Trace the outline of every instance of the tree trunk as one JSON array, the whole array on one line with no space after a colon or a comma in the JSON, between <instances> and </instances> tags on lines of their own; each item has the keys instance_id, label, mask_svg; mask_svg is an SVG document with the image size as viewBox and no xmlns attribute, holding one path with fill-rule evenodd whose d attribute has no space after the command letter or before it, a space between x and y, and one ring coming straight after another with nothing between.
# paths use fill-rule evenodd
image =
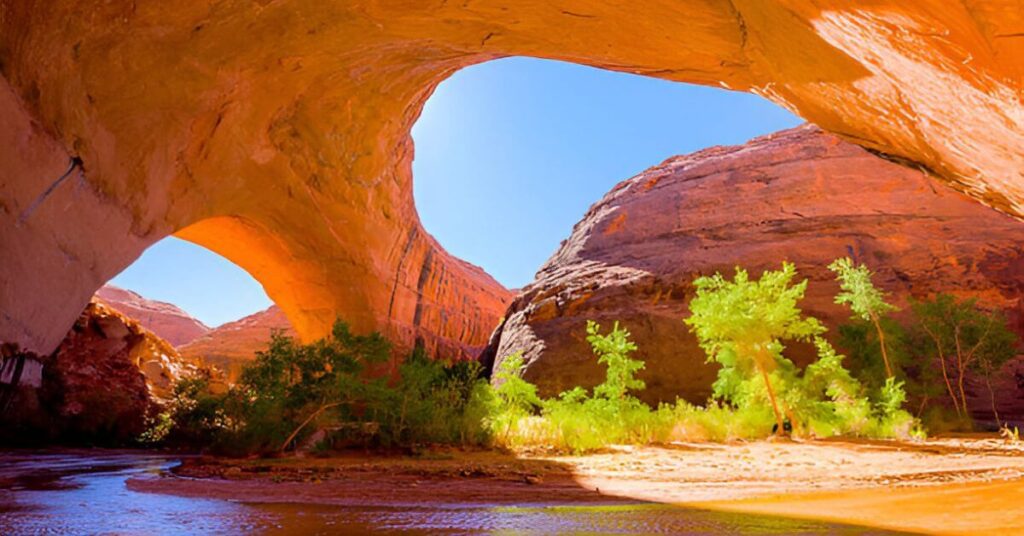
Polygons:
<instances>
[{"instance_id":1,"label":"tree trunk","mask_svg":"<svg viewBox=\"0 0 1024 536\"><path fill-rule=\"evenodd\" d=\"M961 345L959 337L959 325L955 332L955 339L957 355L957 370L958 376L957 381L959 393L964 415L969 417L967 404L964 387L965 375L965 363L963 358Z\"/></svg>"},{"instance_id":2,"label":"tree trunk","mask_svg":"<svg viewBox=\"0 0 1024 536\"><path fill-rule=\"evenodd\" d=\"M894 376L892 368L888 357L885 340L884 332L880 324L878 317L872 312L871 317L872 321L876 329L879 339L881 352L886 371L887 377L892 377Z\"/></svg>"},{"instance_id":3,"label":"tree trunk","mask_svg":"<svg viewBox=\"0 0 1024 536\"><path fill-rule=\"evenodd\" d=\"M941 343L936 335L922 322L922 326L936 344L936 347L940 361L942 374L949 396L954 403L954 407L958 415L961 416L960 404L954 391L952 385L948 372L947 365Z\"/></svg>"},{"instance_id":4,"label":"tree trunk","mask_svg":"<svg viewBox=\"0 0 1024 536\"><path fill-rule=\"evenodd\" d=\"M343 402L338 402L323 405L313 413L294 430L281 446L280 451L284 452L289 444L293 441L300 431L316 417L326 410L343 404Z\"/></svg>"},{"instance_id":5,"label":"tree trunk","mask_svg":"<svg viewBox=\"0 0 1024 536\"><path fill-rule=\"evenodd\" d=\"M775 435L780 436L785 434L783 417L777 403L773 387L772 387L769 376L765 369L760 362L756 364L763 377L770 400L776 421L777 427Z\"/></svg>"},{"instance_id":6,"label":"tree trunk","mask_svg":"<svg viewBox=\"0 0 1024 536\"><path fill-rule=\"evenodd\" d=\"M1002 423L996 406L994 395L994 391L991 384L990 379L988 374L985 374L985 381L990 397L991 408L997 423L997 426L1002 427Z\"/></svg>"},{"instance_id":7,"label":"tree trunk","mask_svg":"<svg viewBox=\"0 0 1024 536\"><path fill-rule=\"evenodd\" d=\"M919 408L915 416L916 418L920 419L922 415L927 403L929 398L928 395L922 395L921 404L920 402Z\"/></svg>"},{"instance_id":8,"label":"tree trunk","mask_svg":"<svg viewBox=\"0 0 1024 536\"><path fill-rule=\"evenodd\" d=\"M940 357L940 361L942 362L942 371L945 383L947 387L948 393L954 403L954 407L958 416L962 416L961 408L959 400L953 388L950 377L949 377L944 357Z\"/></svg>"}]
</instances>

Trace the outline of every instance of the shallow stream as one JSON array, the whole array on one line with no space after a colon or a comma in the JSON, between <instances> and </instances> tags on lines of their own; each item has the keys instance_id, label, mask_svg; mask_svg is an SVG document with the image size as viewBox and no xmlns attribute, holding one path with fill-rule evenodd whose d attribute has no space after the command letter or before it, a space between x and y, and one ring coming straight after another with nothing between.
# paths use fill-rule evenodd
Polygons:
<instances>
[{"instance_id":1,"label":"shallow stream","mask_svg":"<svg viewBox=\"0 0 1024 536\"><path fill-rule=\"evenodd\" d=\"M300 504L255 504L137 492L126 487L127 479L159 474L179 462L165 455L101 451L47 452L14 451L0 454L0 535L43 534L177 535L182 534L462 534L868 534L891 534L879 530L772 517L711 512L665 505L642 503L594 506L535 505L519 507L492 507L425 504L416 508L376 507L346 507Z\"/></svg>"}]
</instances>

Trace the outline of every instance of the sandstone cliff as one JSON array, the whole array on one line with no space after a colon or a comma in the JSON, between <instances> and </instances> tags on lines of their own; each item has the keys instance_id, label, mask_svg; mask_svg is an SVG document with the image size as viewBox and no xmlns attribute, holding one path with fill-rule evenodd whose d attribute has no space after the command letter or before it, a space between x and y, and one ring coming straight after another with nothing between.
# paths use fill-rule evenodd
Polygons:
<instances>
[{"instance_id":1,"label":"sandstone cliff","mask_svg":"<svg viewBox=\"0 0 1024 536\"><path fill-rule=\"evenodd\" d=\"M107 284L98 290L95 296L111 307L137 322L154 334L175 347L185 344L209 332L210 328L175 305L169 303L147 299L135 292Z\"/></svg>"},{"instance_id":2,"label":"sandstone cliff","mask_svg":"<svg viewBox=\"0 0 1024 536\"><path fill-rule=\"evenodd\" d=\"M61 442L74 444L91 443L110 445L130 443L148 428L148 419L159 410L159 405L170 398L174 382L179 378L198 373L198 363L181 358L172 346L123 314L98 301L93 301L85 308L54 354L42 358L43 367L40 385L21 387L8 414L3 416L2 426L11 434L3 439L5 443Z\"/></svg>"},{"instance_id":3,"label":"sandstone cliff","mask_svg":"<svg viewBox=\"0 0 1024 536\"><path fill-rule=\"evenodd\" d=\"M324 335L335 317L348 318L359 332L378 329L408 345L420 338L430 347L464 351L484 341L505 308L509 294L485 274L449 256L421 229L412 198L410 129L434 87L461 67L510 55L552 58L676 81L705 84L761 94L846 139L920 165L973 198L1017 216L1024 214L1024 115L1021 103L1024 74L1024 14L1017 3L993 0L861 1L658 0L627 2L601 0L432 2L413 1L165 2L0 0L0 217L0 334L0 340L43 355L54 350L95 291L162 237L173 233L218 252L253 273L307 341ZM932 188L923 188L908 204L928 202Z\"/></svg>"},{"instance_id":4,"label":"sandstone cliff","mask_svg":"<svg viewBox=\"0 0 1024 536\"><path fill-rule=\"evenodd\" d=\"M1024 248L1024 223L977 204L919 171L880 159L860 148L809 125L753 140L744 146L714 148L671 159L615 186L575 227L571 235L515 299L484 357L489 360L523 349L529 364L525 375L549 395L576 385L595 385L604 375L585 340L585 321L592 318L607 326L618 319L631 331L647 366L641 375L649 386L643 397L650 401L674 399L678 395L695 402L703 402L716 373L683 323L694 277L743 265L756 274L789 259L810 282L803 309L834 327L850 314L832 302L838 287L826 267L835 257L850 256L876 271L876 283L893 293L896 302L905 306L908 297L926 297L938 291L978 297L984 304L1006 310L1015 331L1024 335ZM1008 367L999 385L1003 413L1023 417L1018 363ZM792 346L799 362L811 356L810 349ZM987 392L978 407L987 407Z\"/></svg>"},{"instance_id":5,"label":"sandstone cliff","mask_svg":"<svg viewBox=\"0 0 1024 536\"><path fill-rule=\"evenodd\" d=\"M193 341L178 348L181 355L213 366L224 372L230 381L236 381L243 365L253 360L257 351L266 350L272 333L277 332L290 336L295 336L295 331L281 310L275 305L265 310L245 317L239 320L221 325Z\"/></svg>"}]
</instances>

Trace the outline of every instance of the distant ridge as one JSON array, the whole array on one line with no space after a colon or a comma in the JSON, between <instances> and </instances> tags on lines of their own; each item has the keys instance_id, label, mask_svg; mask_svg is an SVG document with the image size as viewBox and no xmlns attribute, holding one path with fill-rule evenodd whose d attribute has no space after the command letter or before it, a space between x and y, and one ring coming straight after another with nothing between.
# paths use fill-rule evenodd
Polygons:
<instances>
[{"instance_id":1,"label":"distant ridge","mask_svg":"<svg viewBox=\"0 0 1024 536\"><path fill-rule=\"evenodd\" d=\"M185 357L199 359L206 363L217 367L227 374L229 380L235 380L243 365L253 359L257 351L266 349L272 333L278 330L289 336L295 336L295 332L281 309L275 305L233 322L226 323L206 333L185 345L178 347L179 352Z\"/></svg>"},{"instance_id":2,"label":"distant ridge","mask_svg":"<svg viewBox=\"0 0 1024 536\"><path fill-rule=\"evenodd\" d=\"M190 342L210 332L210 328L177 306L170 303L148 299L133 291L108 284L97 291L95 296L112 308L135 320L145 328L176 347Z\"/></svg>"}]
</instances>

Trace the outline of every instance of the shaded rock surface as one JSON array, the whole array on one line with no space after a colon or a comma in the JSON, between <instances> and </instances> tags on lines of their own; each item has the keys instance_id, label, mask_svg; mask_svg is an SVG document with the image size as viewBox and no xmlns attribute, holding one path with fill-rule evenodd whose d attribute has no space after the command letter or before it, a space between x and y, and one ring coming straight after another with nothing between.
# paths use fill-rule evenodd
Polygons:
<instances>
[{"instance_id":1,"label":"shaded rock surface","mask_svg":"<svg viewBox=\"0 0 1024 536\"><path fill-rule=\"evenodd\" d=\"M148 428L147 421L171 395L174 382L181 377L194 374L200 370L199 364L181 358L171 345L148 331L138 323L100 301L93 301L86 307L53 355L38 357L43 364L39 387L25 385L19 390L8 414L2 416L5 428L12 434L4 439L5 443L32 443L36 442L93 443L112 445L129 443Z\"/></svg>"},{"instance_id":2,"label":"shaded rock surface","mask_svg":"<svg viewBox=\"0 0 1024 536\"><path fill-rule=\"evenodd\" d=\"M257 351L266 350L272 333L277 332L290 336L296 336L295 331L280 308L272 306L267 309L253 314L233 322L225 323L193 341L178 348L181 355L216 367L225 373L230 382L237 380L243 366L253 360Z\"/></svg>"},{"instance_id":3,"label":"shaded rock surface","mask_svg":"<svg viewBox=\"0 0 1024 536\"><path fill-rule=\"evenodd\" d=\"M1015 2L983 0L761 2L697 0L615 2L603 0L431 2L399 1L178 2L0 0L0 211L0 323L0 340L43 355L55 349L93 293L159 239L172 233L214 250L252 273L307 341L325 335L336 316L348 319L358 331L380 330L407 345L421 339L429 348L462 353L485 343L511 295L483 272L451 257L423 229L414 210L411 127L436 85L462 67L506 56L546 57L627 72L756 93L849 140L921 165L974 198L1019 217L1024 211L1024 117L1020 97L1024 82L1024 13Z\"/></svg>"},{"instance_id":4,"label":"shaded rock surface","mask_svg":"<svg viewBox=\"0 0 1024 536\"><path fill-rule=\"evenodd\" d=\"M577 385L592 386L604 377L585 340L585 320L596 319L608 330L614 320L620 320L640 347L637 357L646 360L644 398L651 402L682 397L697 403L707 399L717 369L710 364L683 322L695 277L721 271L729 275L740 264L756 275L787 260L794 262L801 276L810 280L803 309L833 327L849 318L849 311L832 303L838 286L827 266L836 257L850 256L876 271L876 283L893 294L895 302L904 307L910 297L925 298L937 292L979 297L981 304L1006 311L1014 331L1024 334L1021 297L1024 292L1024 223L978 204L915 169L891 163L815 127L805 126L753 140L743 146L719 147L673 158L621 183L591 208L569 237L514 300L483 358L489 361L522 349L528 364L525 375L548 396ZM1008 365L997 386L1004 415L1024 418L1020 362ZM810 346L792 345L788 353L804 364L814 355ZM988 393L976 390L973 400L980 413L987 411Z\"/></svg>"},{"instance_id":5,"label":"shaded rock surface","mask_svg":"<svg viewBox=\"0 0 1024 536\"><path fill-rule=\"evenodd\" d=\"M165 341L175 347L188 343L209 332L210 328L174 304L148 299L133 291L108 284L98 290L95 296L113 308L139 323L145 328Z\"/></svg>"}]
</instances>

